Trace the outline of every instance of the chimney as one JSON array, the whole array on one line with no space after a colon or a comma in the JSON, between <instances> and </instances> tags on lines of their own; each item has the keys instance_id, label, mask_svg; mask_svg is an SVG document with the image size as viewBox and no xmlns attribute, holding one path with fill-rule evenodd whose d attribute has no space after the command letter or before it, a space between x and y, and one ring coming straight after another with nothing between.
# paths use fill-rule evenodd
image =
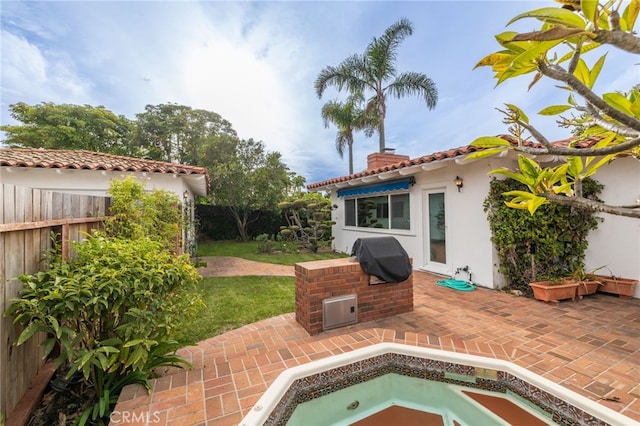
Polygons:
<instances>
[{"instance_id":1,"label":"chimney","mask_svg":"<svg viewBox=\"0 0 640 426\"><path fill-rule=\"evenodd\" d=\"M410 157L406 155L401 155L395 154L395 149L391 148L385 148L384 152L377 152L367 155L367 170L372 170L380 168L386 166L410 160Z\"/></svg>"}]
</instances>

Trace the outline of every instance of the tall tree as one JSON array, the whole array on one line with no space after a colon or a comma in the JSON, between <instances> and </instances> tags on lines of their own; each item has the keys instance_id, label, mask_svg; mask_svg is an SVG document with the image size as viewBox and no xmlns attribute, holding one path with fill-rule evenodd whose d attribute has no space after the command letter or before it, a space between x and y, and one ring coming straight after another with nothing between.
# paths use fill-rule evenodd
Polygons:
<instances>
[{"instance_id":1,"label":"tall tree","mask_svg":"<svg viewBox=\"0 0 640 426\"><path fill-rule=\"evenodd\" d=\"M129 140L132 124L126 117L116 115L102 106L95 107L88 105L58 104L44 102L36 105L30 105L20 102L10 105L11 116L23 124L17 125L2 125L0 129L7 135L3 142L12 147L31 148L66 149L86 150L123 155L132 155L136 150L129 145Z\"/></svg>"},{"instance_id":2,"label":"tall tree","mask_svg":"<svg viewBox=\"0 0 640 426\"><path fill-rule=\"evenodd\" d=\"M292 177L286 165L282 163L280 153L266 151L263 143L252 139L245 140L227 135L215 139L208 147L209 170L212 181L211 200L213 204L228 207L237 224L240 236L245 241L249 239L248 225L259 218L255 214L261 210L276 210L279 202L283 200L291 184Z\"/></svg>"},{"instance_id":3,"label":"tall tree","mask_svg":"<svg viewBox=\"0 0 640 426\"><path fill-rule=\"evenodd\" d=\"M358 97L350 96L348 100L343 103L336 100L330 101L323 106L321 112L325 127L329 127L329 123L333 123L337 128L337 132L335 141L338 154L342 158L346 147L348 151L349 167L349 174L353 174L353 145L354 141L353 132L363 130L367 136L371 136L375 128L375 120L372 115L367 115L364 110L358 106Z\"/></svg>"},{"instance_id":4,"label":"tall tree","mask_svg":"<svg viewBox=\"0 0 640 426\"><path fill-rule=\"evenodd\" d=\"M438 92L435 84L429 77L422 73L410 72L397 73L396 62L398 47L405 38L413 33L413 26L407 19L402 18L386 29L382 36L371 41L362 55L355 54L347 58L337 66L328 66L322 70L316 79L315 86L316 93L320 99L328 87L335 86L341 92L344 88L354 94L372 92L373 94L367 101L367 111L374 111L378 119L379 149L382 153L385 148L385 130L384 123L386 115L386 99L388 95L397 98L413 95L423 98L429 109L435 108L438 98Z\"/></svg>"},{"instance_id":5,"label":"tall tree","mask_svg":"<svg viewBox=\"0 0 640 426\"><path fill-rule=\"evenodd\" d=\"M166 161L200 165L203 161L203 146L210 137L222 134L237 135L230 123L215 112L190 108L192 107L171 103L145 106L145 112L136 114L137 119L133 138L134 144L140 147L145 156L153 159Z\"/></svg>"},{"instance_id":6,"label":"tall tree","mask_svg":"<svg viewBox=\"0 0 640 426\"><path fill-rule=\"evenodd\" d=\"M615 206L589 199L582 195L582 181L598 172L599 168L621 156L630 156L640 159L640 91L637 85L626 93L614 92L597 95L594 86L605 64L606 52L589 66L583 57L586 53L601 49L608 45L632 54L629 66L637 66L637 56L640 52L640 39L633 30L640 11L640 1L599 3L591 0L570 0L561 7L546 7L518 14L508 24L527 18L535 18L542 22L540 30L524 33L509 31L497 34L496 38L502 49L485 57L476 66L491 66L498 84L509 79L528 74L533 74L532 86L542 79L557 81L557 88L568 92L567 103L563 105L551 105L538 112L544 116L558 116L560 125L573 128L577 134L575 141L568 146L554 145L538 130L524 112L515 105L507 104L503 113L515 143L496 137L479 137L472 144L483 149L471 156L477 158L500 153L510 149L523 153L519 157L519 171L500 169L492 171L510 177L526 185L528 191L510 191L510 206L529 210L533 214L541 205L553 202L618 215L640 218L640 206L633 198L628 205ZM564 163L554 167L542 167L531 155L542 156L547 154L555 155L565 159ZM531 137L538 143L538 147L526 143ZM567 118L560 115L568 111L575 114Z\"/></svg>"}]
</instances>

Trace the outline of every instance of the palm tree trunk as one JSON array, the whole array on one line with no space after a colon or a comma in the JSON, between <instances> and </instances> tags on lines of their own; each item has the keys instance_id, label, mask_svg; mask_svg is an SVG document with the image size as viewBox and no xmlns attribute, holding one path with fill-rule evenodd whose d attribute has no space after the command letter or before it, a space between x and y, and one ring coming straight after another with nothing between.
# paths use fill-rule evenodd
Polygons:
<instances>
[{"instance_id":1,"label":"palm tree trunk","mask_svg":"<svg viewBox=\"0 0 640 426\"><path fill-rule=\"evenodd\" d=\"M353 142L352 142L348 144L349 156L349 175L352 175L353 173Z\"/></svg>"},{"instance_id":2,"label":"palm tree trunk","mask_svg":"<svg viewBox=\"0 0 640 426\"><path fill-rule=\"evenodd\" d=\"M381 89L378 89L378 93L376 98L376 102L377 112L379 123L378 122L379 144L379 152L382 153L385 151L385 131L384 122L386 114L386 107L384 101L384 94Z\"/></svg>"}]
</instances>

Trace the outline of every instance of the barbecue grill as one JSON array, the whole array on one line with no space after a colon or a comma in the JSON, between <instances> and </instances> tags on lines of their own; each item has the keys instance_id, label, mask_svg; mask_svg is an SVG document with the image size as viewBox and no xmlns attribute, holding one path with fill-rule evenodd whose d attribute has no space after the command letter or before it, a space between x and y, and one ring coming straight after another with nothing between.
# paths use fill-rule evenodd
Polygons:
<instances>
[{"instance_id":1,"label":"barbecue grill","mask_svg":"<svg viewBox=\"0 0 640 426\"><path fill-rule=\"evenodd\" d=\"M407 253L396 238L389 236L383 237L374 237L360 238L356 240L353 246L351 254L357 258L364 272L379 279L378 283L369 281L371 285L383 282L390 283L395 283L402 282L408 279L412 272L412 267L410 259Z\"/></svg>"}]
</instances>

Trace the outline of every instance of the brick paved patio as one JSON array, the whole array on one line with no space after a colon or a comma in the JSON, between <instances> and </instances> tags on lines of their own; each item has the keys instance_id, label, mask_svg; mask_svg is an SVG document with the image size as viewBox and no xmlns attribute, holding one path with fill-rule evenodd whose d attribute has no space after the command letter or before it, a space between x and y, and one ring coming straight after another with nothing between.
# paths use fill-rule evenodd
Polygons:
<instances>
[{"instance_id":1,"label":"brick paved patio","mask_svg":"<svg viewBox=\"0 0 640 426\"><path fill-rule=\"evenodd\" d=\"M154 382L151 396L140 386L128 386L121 395L111 424L193 425L237 425L276 377L286 368L380 342L393 342L497 358L513 362L640 422L640 299L621 299L612 295L597 294L576 302L564 302L554 305L482 288L469 292L461 292L438 286L434 283L439 277L422 272L414 272L414 311L391 318L350 326L311 336L296 322L292 313L254 323L183 349L181 353L195 365L191 371L168 371ZM134 412L138 421L125 422L125 414L132 418ZM255 264L256 269L242 274L261 274ZM149 421L141 421L141 414Z\"/></svg>"}]
</instances>

